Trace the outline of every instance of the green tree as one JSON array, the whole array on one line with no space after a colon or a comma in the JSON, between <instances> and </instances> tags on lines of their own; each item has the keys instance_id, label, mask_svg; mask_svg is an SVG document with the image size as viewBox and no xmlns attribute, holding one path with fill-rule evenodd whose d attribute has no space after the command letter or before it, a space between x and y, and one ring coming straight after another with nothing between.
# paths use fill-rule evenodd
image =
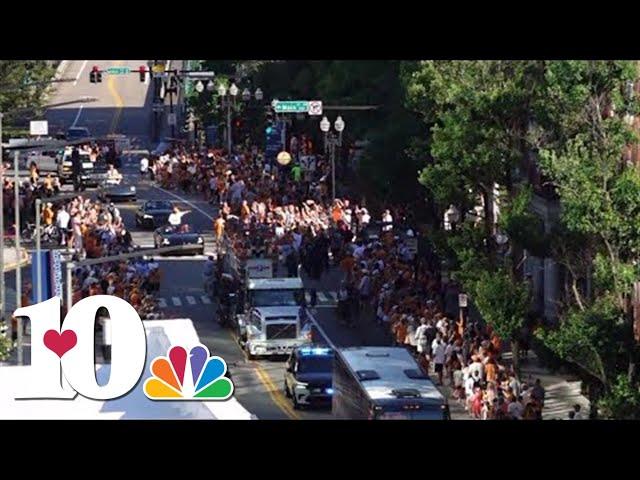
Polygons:
<instances>
[{"instance_id":1,"label":"green tree","mask_svg":"<svg viewBox=\"0 0 640 480\"><path fill-rule=\"evenodd\" d=\"M521 267L524 248L541 250L545 243L539 221L529 211L530 194L513 173L531 149L529 138L531 120L540 97L543 63L534 61L427 61L403 66L402 73L409 107L418 112L427 126L429 153L422 156L428 161L419 176L419 181L433 198L440 214L452 204L463 214L462 222L468 224L447 234L455 257L452 263L457 266L456 277L473 297L485 319L504 339L512 342L514 368L518 369L518 336L530 304L527 286L521 282L518 272ZM496 183L502 188L499 197L504 216L498 223L494 209ZM483 215L477 220L466 215L480 200L483 205ZM498 233L506 234L509 241L508 249L498 246ZM482 238L470 234L468 229L477 230L473 225L482 227Z\"/></svg>"},{"instance_id":2,"label":"green tree","mask_svg":"<svg viewBox=\"0 0 640 480\"><path fill-rule=\"evenodd\" d=\"M543 172L552 179L560 197L563 237L580 241L570 241L571 250L556 247L572 278L572 294L564 306L564 313L557 328L538 333L543 342L562 358L578 366L585 374L598 382L604 394L601 406L607 415L628 419L629 413L617 407L628 397L638 398L637 362L639 351L633 336L633 312L631 298L633 283L639 277L638 256L640 249L640 177L637 167L626 162L623 155L626 146L637 139L625 119L626 114L637 112L635 100L627 95L629 82L638 77L634 63L618 61L582 61L578 62L550 62L546 73L547 89L557 108L540 117L544 128L555 127L539 151ZM591 289L579 289L578 280L586 275L590 281ZM598 401L597 396L591 396L592 405Z\"/></svg>"},{"instance_id":3,"label":"green tree","mask_svg":"<svg viewBox=\"0 0 640 480\"><path fill-rule=\"evenodd\" d=\"M44 94L51 86L49 82L56 70L46 61L4 60L0 62L0 110L6 115L5 124L18 123L27 118L32 118L41 114L41 108L43 104Z\"/></svg>"}]
</instances>

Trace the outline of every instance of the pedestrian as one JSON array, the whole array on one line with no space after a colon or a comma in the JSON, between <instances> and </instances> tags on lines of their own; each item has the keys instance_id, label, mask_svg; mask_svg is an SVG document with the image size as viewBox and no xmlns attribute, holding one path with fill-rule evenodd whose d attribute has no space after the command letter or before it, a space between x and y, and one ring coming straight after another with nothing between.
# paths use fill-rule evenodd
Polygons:
<instances>
[{"instance_id":1,"label":"pedestrian","mask_svg":"<svg viewBox=\"0 0 640 480\"><path fill-rule=\"evenodd\" d=\"M415 334L416 340L416 346L418 354L425 354L427 350L428 342L429 344L427 333L428 328L427 325L427 319L423 317L420 320L420 324L416 330Z\"/></svg>"},{"instance_id":2,"label":"pedestrian","mask_svg":"<svg viewBox=\"0 0 640 480\"><path fill-rule=\"evenodd\" d=\"M140 176L143 177L148 173L149 169L149 159L145 156L143 156L140 161Z\"/></svg>"},{"instance_id":3,"label":"pedestrian","mask_svg":"<svg viewBox=\"0 0 640 480\"><path fill-rule=\"evenodd\" d=\"M438 383L441 387L443 384L443 373L445 360L445 356L446 346L442 339L442 335L439 331L431 346L433 357L435 371L438 376Z\"/></svg>"}]
</instances>

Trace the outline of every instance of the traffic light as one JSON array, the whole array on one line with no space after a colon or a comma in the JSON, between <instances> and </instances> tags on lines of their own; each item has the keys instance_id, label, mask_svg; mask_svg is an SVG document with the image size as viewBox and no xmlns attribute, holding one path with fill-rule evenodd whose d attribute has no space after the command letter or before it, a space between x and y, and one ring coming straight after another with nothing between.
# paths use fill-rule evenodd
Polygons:
<instances>
[{"instance_id":1,"label":"traffic light","mask_svg":"<svg viewBox=\"0 0 640 480\"><path fill-rule=\"evenodd\" d=\"M102 74L98 66L93 66L91 71L90 74L90 82L93 83L101 83L102 81Z\"/></svg>"},{"instance_id":2,"label":"traffic light","mask_svg":"<svg viewBox=\"0 0 640 480\"><path fill-rule=\"evenodd\" d=\"M147 73L147 69L146 66L140 66L139 71L140 78L140 82L145 82Z\"/></svg>"}]
</instances>

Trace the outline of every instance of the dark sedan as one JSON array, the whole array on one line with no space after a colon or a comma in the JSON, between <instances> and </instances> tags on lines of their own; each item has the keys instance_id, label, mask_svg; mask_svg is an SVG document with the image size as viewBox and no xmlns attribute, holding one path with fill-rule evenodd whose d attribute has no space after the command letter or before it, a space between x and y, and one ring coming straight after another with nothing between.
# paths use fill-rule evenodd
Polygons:
<instances>
[{"instance_id":1,"label":"dark sedan","mask_svg":"<svg viewBox=\"0 0 640 480\"><path fill-rule=\"evenodd\" d=\"M136 226L144 228L153 228L153 229L164 226L168 223L168 216L172 213L173 207L172 203L169 201L148 200L138 210L136 213Z\"/></svg>"},{"instance_id":2,"label":"dark sedan","mask_svg":"<svg viewBox=\"0 0 640 480\"><path fill-rule=\"evenodd\" d=\"M169 225L164 227L159 228L154 231L154 244L156 248L180 245L189 245L191 248L174 253L169 253L166 255L191 254L204 254L204 239L201 234L195 231L188 225L173 226Z\"/></svg>"},{"instance_id":3,"label":"dark sedan","mask_svg":"<svg viewBox=\"0 0 640 480\"><path fill-rule=\"evenodd\" d=\"M136 201L137 195L136 187L134 186L116 182L112 180L108 180L102 183L101 183L98 189L98 198L104 202L115 201L113 202L122 201Z\"/></svg>"}]
</instances>

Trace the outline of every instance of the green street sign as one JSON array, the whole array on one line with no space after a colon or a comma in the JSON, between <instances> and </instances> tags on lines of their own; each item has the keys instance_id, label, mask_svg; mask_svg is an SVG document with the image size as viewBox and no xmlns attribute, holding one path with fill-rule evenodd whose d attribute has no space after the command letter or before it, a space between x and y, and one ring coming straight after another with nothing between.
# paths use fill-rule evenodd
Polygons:
<instances>
[{"instance_id":1,"label":"green street sign","mask_svg":"<svg viewBox=\"0 0 640 480\"><path fill-rule=\"evenodd\" d=\"M122 75L129 74L132 70L128 67L109 67L106 72L110 75Z\"/></svg>"},{"instance_id":2,"label":"green street sign","mask_svg":"<svg viewBox=\"0 0 640 480\"><path fill-rule=\"evenodd\" d=\"M309 101L279 101L274 105L274 109L276 113L307 113L309 109Z\"/></svg>"}]
</instances>

